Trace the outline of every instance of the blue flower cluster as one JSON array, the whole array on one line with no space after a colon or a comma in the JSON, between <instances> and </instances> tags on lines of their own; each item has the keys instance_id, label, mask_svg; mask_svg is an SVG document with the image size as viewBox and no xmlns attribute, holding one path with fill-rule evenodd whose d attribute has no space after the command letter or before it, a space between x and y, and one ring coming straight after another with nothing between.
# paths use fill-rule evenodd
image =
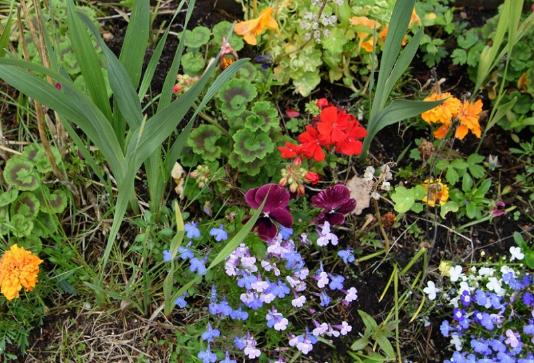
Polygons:
<instances>
[{"instance_id":1,"label":"blue flower cluster","mask_svg":"<svg viewBox=\"0 0 534 363\"><path fill-rule=\"evenodd\" d=\"M199 275L205 275L207 271L206 264L208 258L206 257L201 258L195 257L195 255L191 249L191 242L189 242L186 247L182 246L178 247L178 256L180 260L187 261L189 262L189 269L190 271ZM189 240L195 240L201 238L201 232L196 222L189 222L184 225L185 235ZM215 241L220 242L228 239L228 235L222 224L218 227L210 228L209 235L213 237ZM172 253L168 250L163 250L163 262L170 262L172 258ZM185 307L183 297L180 297L176 304L180 307Z\"/></svg>"},{"instance_id":2,"label":"blue flower cluster","mask_svg":"<svg viewBox=\"0 0 534 363\"><path fill-rule=\"evenodd\" d=\"M252 315L255 323L260 319L266 324L255 333L262 333L269 328L285 337L288 347L294 347L303 354L308 354L317 342L319 337L335 338L349 334L353 328L345 320L335 324L316 321L321 318L315 307L335 309L338 304L346 306L357 300L357 291L355 287L346 287L346 277L325 271L322 264L315 272L311 272L297 247L303 246L309 249L310 241L305 233L299 237L296 242L292 239L293 231L289 228L282 227L277 236L267 243L265 255L259 260L245 244L241 244L226 259L224 269L232 284L241 291L239 295L233 293L230 299L218 292L216 287L212 286L208 309L211 321L202 335L202 340L207 343L206 349L198 353L197 357L204 363L216 362L231 363L244 358L255 359L266 353L261 351L252 332L234 336L220 331L247 331L242 326L239 330L235 324L247 321ZM187 246L178 250L179 258L190 261L192 270L200 274L204 260L194 261L195 257ZM312 328L305 328L303 332L298 332L289 317L294 317L301 325L304 320L312 324ZM340 258L348 264L354 261L352 250L348 249L340 253ZM209 233L216 239L225 228L221 226ZM176 302L177 306L184 307L185 296L180 296ZM227 348L224 354L212 351L214 346ZM278 363L285 362L280 354L274 353ZM336 236L329 230L330 239L338 240ZM218 362L218 357L225 357ZM322 232L320 228L319 239Z\"/></svg>"},{"instance_id":3,"label":"blue flower cluster","mask_svg":"<svg viewBox=\"0 0 534 363\"><path fill-rule=\"evenodd\" d=\"M534 282L532 274L505 266L498 268L483 267L479 269L472 267L465 275L459 266L451 267L449 275L454 285L445 294L453 308L451 319L443 321L440 326L440 331L443 336L450 338L455 351L444 363L534 363L534 297L532 290Z\"/></svg>"}]
</instances>

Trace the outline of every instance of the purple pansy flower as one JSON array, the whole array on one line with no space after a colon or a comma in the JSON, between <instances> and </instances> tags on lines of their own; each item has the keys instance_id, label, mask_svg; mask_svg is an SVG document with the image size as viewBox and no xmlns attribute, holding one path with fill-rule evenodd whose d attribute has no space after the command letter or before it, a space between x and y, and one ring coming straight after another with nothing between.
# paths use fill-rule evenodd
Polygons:
<instances>
[{"instance_id":1,"label":"purple pansy flower","mask_svg":"<svg viewBox=\"0 0 534 363\"><path fill-rule=\"evenodd\" d=\"M315 219L315 223L322 224L326 221L333 225L340 225L344 223L345 215L353 211L356 206L356 200L350 197L350 191L344 184L337 184L320 192L311 199L312 204L316 207L323 209Z\"/></svg>"},{"instance_id":2,"label":"purple pansy flower","mask_svg":"<svg viewBox=\"0 0 534 363\"><path fill-rule=\"evenodd\" d=\"M260 207L266 197L262 216L258 219L255 226L258 234L261 238L268 241L273 239L277 234L277 227L273 221L277 222L285 227L290 228L294 222L291 214L288 209L288 204L290 196L289 192L285 188L273 183L249 190L245 195L245 202L251 207L256 209Z\"/></svg>"}]
</instances>

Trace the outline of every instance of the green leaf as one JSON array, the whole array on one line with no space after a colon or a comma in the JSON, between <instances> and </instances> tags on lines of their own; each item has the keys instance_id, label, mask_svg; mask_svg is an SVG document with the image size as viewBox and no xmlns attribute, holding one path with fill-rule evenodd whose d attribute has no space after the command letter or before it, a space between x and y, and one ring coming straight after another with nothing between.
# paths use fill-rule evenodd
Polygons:
<instances>
[{"instance_id":1,"label":"green leaf","mask_svg":"<svg viewBox=\"0 0 534 363\"><path fill-rule=\"evenodd\" d=\"M371 141L377 134L381 130L387 126L394 124L402 120L417 116L426 111L433 108L442 103L442 101L426 102L420 101L398 100L393 101L375 116L375 119L370 119L367 130L369 135L364 140L364 150L368 150Z\"/></svg>"},{"instance_id":2,"label":"green leaf","mask_svg":"<svg viewBox=\"0 0 534 363\"><path fill-rule=\"evenodd\" d=\"M40 181L32 163L18 156L16 156L9 159L6 163L3 172L3 176L6 184L13 188L23 191L32 191L37 189L40 185Z\"/></svg>"},{"instance_id":3,"label":"green leaf","mask_svg":"<svg viewBox=\"0 0 534 363\"><path fill-rule=\"evenodd\" d=\"M206 27L202 26L198 26L191 30L185 30L184 35L184 43L187 47L196 49L208 43L210 39L211 35L211 31Z\"/></svg>"},{"instance_id":4,"label":"green leaf","mask_svg":"<svg viewBox=\"0 0 534 363\"><path fill-rule=\"evenodd\" d=\"M82 20L95 37L107 60L107 66L110 84L113 91L114 98L122 115L130 127L134 128L138 127L141 123L143 116L141 109L141 105L135 90L133 81L128 74L128 70L108 47L100 35L98 30L87 17L81 16ZM124 135L118 135L119 138Z\"/></svg>"},{"instance_id":5,"label":"green leaf","mask_svg":"<svg viewBox=\"0 0 534 363\"><path fill-rule=\"evenodd\" d=\"M10 204L17 199L19 193L18 189L13 188L13 189L4 192L0 192L0 207L2 207L6 206Z\"/></svg>"},{"instance_id":6,"label":"green leaf","mask_svg":"<svg viewBox=\"0 0 534 363\"><path fill-rule=\"evenodd\" d=\"M376 331L377 327L378 329L378 325L376 322L374 318L364 311L360 310L358 310L358 314L359 314L366 328L370 329L372 331Z\"/></svg>"},{"instance_id":7,"label":"green leaf","mask_svg":"<svg viewBox=\"0 0 534 363\"><path fill-rule=\"evenodd\" d=\"M133 10L126 32L119 59L125 69L130 81L134 88L137 88L140 78L145 57L145 53L148 46L150 25L150 4L149 0L135 0Z\"/></svg>"},{"instance_id":8,"label":"green leaf","mask_svg":"<svg viewBox=\"0 0 534 363\"><path fill-rule=\"evenodd\" d=\"M446 178L447 182L451 185L455 185L458 181L459 180L459 176L455 169L451 167L452 168L448 168L446 174Z\"/></svg>"},{"instance_id":9,"label":"green leaf","mask_svg":"<svg viewBox=\"0 0 534 363\"><path fill-rule=\"evenodd\" d=\"M378 344L382 350L386 355L386 357L390 359L395 357L395 352L393 347L386 336L381 334L375 336L375 338Z\"/></svg>"},{"instance_id":10,"label":"green leaf","mask_svg":"<svg viewBox=\"0 0 534 363\"><path fill-rule=\"evenodd\" d=\"M394 208L398 213L405 213L409 211L412 207L415 202L415 199L414 195L413 190L407 188L403 186L397 186L394 191L391 195L393 202L395 203Z\"/></svg>"},{"instance_id":11,"label":"green leaf","mask_svg":"<svg viewBox=\"0 0 534 363\"><path fill-rule=\"evenodd\" d=\"M0 57L4 57L5 53L5 49L6 49L9 43L11 33L11 29L13 21L12 13L10 13L8 18L5 24L2 32L0 36Z\"/></svg>"},{"instance_id":12,"label":"green leaf","mask_svg":"<svg viewBox=\"0 0 534 363\"><path fill-rule=\"evenodd\" d=\"M172 91L181 62L181 59L185 45L184 38L186 37L181 36L178 46L175 52L173 60L171 66L167 72L160 97L160 100L158 106L158 112L162 110L168 106L171 102L172 96ZM188 6L183 26L185 30L187 27L197 0L189 0ZM180 5L181 7L185 0L181 1Z\"/></svg>"},{"instance_id":13,"label":"green leaf","mask_svg":"<svg viewBox=\"0 0 534 363\"><path fill-rule=\"evenodd\" d=\"M351 346L351 350L358 351L362 350L369 344L369 340L367 337L363 337L359 339L355 340Z\"/></svg>"},{"instance_id":14,"label":"green leaf","mask_svg":"<svg viewBox=\"0 0 534 363\"><path fill-rule=\"evenodd\" d=\"M453 63L453 64L458 65L463 65L467 63L467 52L463 49L455 49L452 53L451 55Z\"/></svg>"},{"instance_id":15,"label":"green leaf","mask_svg":"<svg viewBox=\"0 0 534 363\"><path fill-rule=\"evenodd\" d=\"M203 55L199 52L188 52L183 55L181 61L184 73L193 76L200 74L203 70L205 66L205 61Z\"/></svg>"},{"instance_id":16,"label":"green leaf","mask_svg":"<svg viewBox=\"0 0 534 363\"><path fill-rule=\"evenodd\" d=\"M459 209L459 205L454 201L449 201L442 205L440 209L440 214L441 218L445 219L448 212L457 212Z\"/></svg>"},{"instance_id":17,"label":"green leaf","mask_svg":"<svg viewBox=\"0 0 534 363\"><path fill-rule=\"evenodd\" d=\"M105 82L100 63L100 58L86 29L76 14L74 5L72 0L68 0L67 5L67 12L68 34L74 54L78 63L88 91L96 106L106 115L107 119L111 119L112 111L108 99Z\"/></svg>"},{"instance_id":18,"label":"green leaf","mask_svg":"<svg viewBox=\"0 0 534 363\"><path fill-rule=\"evenodd\" d=\"M472 189L473 185L473 180L469 173L465 173L463 176L462 183L462 191L467 192L468 192Z\"/></svg>"},{"instance_id":19,"label":"green leaf","mask_svg":"<svg viewBox=\"0 0 534 363\"><path fill-rule=\"evenodd\" d=\"M81 129L98 148L109 164L113 174L120 179L124 166L122 149L113 129L107 119L88 97L80 93L70 80L51 70L35 64L5 58L0 60L0 78L23 93L35 99L54 110L63 116L62 121L75 122ZM62 88L60 92L47 82L29 73L23 69L29 69L48 76L61 83Z\"/></svg>"}]
</instances>

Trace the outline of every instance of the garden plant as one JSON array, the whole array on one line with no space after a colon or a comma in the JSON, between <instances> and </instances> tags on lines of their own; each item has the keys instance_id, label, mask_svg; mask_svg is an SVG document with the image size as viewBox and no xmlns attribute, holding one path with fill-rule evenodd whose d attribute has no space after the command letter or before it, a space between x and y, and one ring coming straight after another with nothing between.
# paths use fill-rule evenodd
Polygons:
<instances>
[{"instance_id":1,"label":"garden plant","mask_svg":"<svg viewBox=\"0 0 534 363\"><path fill-rule=\"evenodd\" d=\"M475 1L463 0L155 0L8 0L0 3L0 362L128 362L225 363L250 362L361 362L534 363L534 3L530 0Z\"/></svg>"}]
</instances>

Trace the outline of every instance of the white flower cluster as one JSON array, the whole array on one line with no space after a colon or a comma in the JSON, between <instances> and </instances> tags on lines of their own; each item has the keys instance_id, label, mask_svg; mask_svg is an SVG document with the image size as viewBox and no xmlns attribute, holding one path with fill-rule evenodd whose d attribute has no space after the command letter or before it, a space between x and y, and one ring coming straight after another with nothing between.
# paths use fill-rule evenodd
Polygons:
<instances>
[{"instance_id":1,"label":"white flower cluster","mask_svg":"<svg viewBox=\"0 0 534 363\"><path fill-rule=\"evenodd\" d=\"M380 198L380 194L377 190L386 191L386 192L391 190L391 186L390 182L393 178L390 165L388 164L383 164L379 169L379 173L377 177L376 175L377 173L374 167L370 166L367 167L364 172L363 179L368 181L372 181L376 183L375 189L371 195L373 199L377 200Z\"/></svg>"}]
</instances>

